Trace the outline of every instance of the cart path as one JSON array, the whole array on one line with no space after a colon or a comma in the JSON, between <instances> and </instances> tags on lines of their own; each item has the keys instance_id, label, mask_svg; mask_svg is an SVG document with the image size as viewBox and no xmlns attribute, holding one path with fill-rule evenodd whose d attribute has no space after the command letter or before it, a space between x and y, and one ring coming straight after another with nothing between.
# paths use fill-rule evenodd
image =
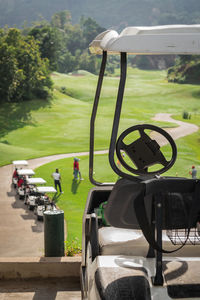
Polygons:
<instances>
[{"instance_id":1,"label":"cart path","mask_svg":"<svg viewBox=\"0 0 200 300\"><path fill-rule=\"evenodd\" d=\"M176 120L172 118L171 119L171 114L165 113L157 113L153 119L153 120L166 122L175 123L180 126L173 128L165 128L165 132L166 130L172 137L175 140L182 137L186 136L198 131L199 127L197 125L188 123L181 121ZM166 144L166 139L163 139L159 138L160 140L159 142L160 146Z\"/></svg>"},{"instance_id":2,"label":"cart path","mask_svg":"<svg viewBox=\"0 0 200 300\"><path fill-rule=\"evenodd\" d=\"M36 220L36 217L32 211L29 211L23 201L18 199L16 192L11 183L13 169L13 165L7 165L0 168L0 183L1 181L0 195L0 257L25 257L44 256L44 223ZM78 153L60 154L28 160L30 168L34 169L46 163L64 158L78 156L88 155L88 152ZM109 152L106 150L104 151L96 151L95 154L103 154Z\"/></svg>"},{"instance_id":3,"label":"cart path","mask_svg":"<svg viewBox=\"0 0 200 300\"><path fill-rule=\"evenodd\" d=\"M33 212L29 211L21 200L17 199L15 190L11 187L11 178L13 170L12 165L7 165L0 168L0 183L1 181L0 195L0 257L25 257L44 256L44 232L43 222L38 222ZM174 139L179 138L197 131L198 126L178 121L172 119L170 114L157 114L154 119L157 120L166 121L176 123L180 126L176 128L171 128L167 129ZM52 161L71 157L88 155L88 152L82 152L80 153L74 153L54 155L29 160L29 167L35 169L35 168ZM95 154L103 154L108 153L107 149L102 151L96 151Z\"/></svg>"}]
</instances>

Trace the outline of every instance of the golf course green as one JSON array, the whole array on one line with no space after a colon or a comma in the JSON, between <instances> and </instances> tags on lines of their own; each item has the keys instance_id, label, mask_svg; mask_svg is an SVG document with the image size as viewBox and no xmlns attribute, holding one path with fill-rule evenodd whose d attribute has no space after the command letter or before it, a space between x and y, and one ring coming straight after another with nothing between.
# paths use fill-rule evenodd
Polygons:
<instances>
[{"instance_id":1,"label":"golf course green","mask_svg":"<svg viewBox=\"0 0 200 300\"><path fill-rule=\"evenodd\" d=\"M17 159L27 159L62 153L70 153L88 151L89 145L89 128L92 105L98 77L87 72L80 71L75 74L66 75L66 74L53 73L54 88L52 100L46 101L37 99L23 103L3 103L0 108L0 166L8 164ZM152 121L153 116L157 113L171 113L173 118L199 125L200 121L200 85L180 85L166 82L166 71L145 71L129 68L120 125L119 133L131 126L136 124L149 123L164 127L178 126L170 123ZM64 194L58 194L56 200L57 205L65 211L65 219L67 223L67 240L72 241L76 240L80 246L81 240L81 229L83 212L88 192L92 186L88 179L88 156L83 156L80 161L80 168L84 180L79 182L73 182L73 158L64 159L44 165L36 170L36 176L40 176L47 180L47 184L54 184L51 175L58 167L61 174ZM108 149L116 98L118 89L119 77L119 70L113 77L105 77L100 102L99 112L96 123L95 139L95 150ZM177 140L178 154L177 161L174 166L166 175L187 177L192 164L199 165L200 157L199 147L200 143L200 135L199 131L191 135ZM95 159L95 177L102 181L116 181L117 177L108 166L107 155L98 155ZM182 115L184 111L191 115L191 119L183 120Z\"/></svg>"}]
</instances>

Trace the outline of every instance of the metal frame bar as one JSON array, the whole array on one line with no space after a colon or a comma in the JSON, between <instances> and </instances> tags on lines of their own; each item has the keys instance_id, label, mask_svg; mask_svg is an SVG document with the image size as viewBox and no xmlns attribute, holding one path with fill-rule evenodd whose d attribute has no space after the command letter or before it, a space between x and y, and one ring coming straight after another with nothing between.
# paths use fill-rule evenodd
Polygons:
<instances>
[{"instance_id":1,"label":"metal frame bar","mask_svg":"<svg viewBox=\"0 0 200 300\"><path fill-rule=\"evenodd\" d=\"M112 168L115 173L122 177L136 181L141 179L123 172L118 168L114 160L115 149L116 145L117 138L120 119L122 105L123 99L126 80L127 68L127 53L125 52L120 53L121 57L121 66L120 79L117 98L116 104L113 124L110 144L109 151L109 161ZM90 123L90 140L89 163L89 178L91 183L97 186L113 186L115 183L104 183L96 181L93 176L94 164L94 141L95 127L95 123L100 96L105 70L107 59L107 52L103 51L102 61L96 91L93 107Z\"/></svg>"},{"instance_id":2,"label":"metal frame bar","mask_svg":"<svg viewBox=\"0 0 200 300\"><path fill-rule=\"evenodd\" d=\"M157 241L158 245L162 250L162 217L163 213L162 204L162 194L160 193L155 195L155 221L156 229ZM156 250L156 273L154 278L153 283L155 286L162 286L164 282L163 276L162 265L162 259L163 255L162 252Z\"/></svg>"},{"instance_id":3,"label":"metal frame bar","mask_svg":"<svg viewBox=\"0 0 200 300\"><path fill-rule=\"evenodd\" d=\"M100 70L99 75L96 91L91 118L90 123L90 140L89 159L89 178L91 183L97 186L107 185L97 181L93 178L94 158L94 141L95 127L95 123L96 117L99 101L102 85L104 76L107 59L107 52L105 51L103 51L102 61ZM109 185L113 185L113 183L111 184L106 184Z\"/></svg>"},{"instance_id":4,"label":"metal frame bar","mask_svg":"<svg viewBox=\"0 0 200 300\"><path fill-rule=\"evenodd\" d=\"M131 175L123 172L118 168L114 160L114 157L117 139L119 124L123 99L125 86L126 81L127 67L127 53L122 51L121 56L121 65L120 80L116 105L112 131L110 144L109 153L109 161L112 168L114 172L118 174L119 176L130 180L138 181L140 180L136 177Z\"/></svg>"}]
</instances>

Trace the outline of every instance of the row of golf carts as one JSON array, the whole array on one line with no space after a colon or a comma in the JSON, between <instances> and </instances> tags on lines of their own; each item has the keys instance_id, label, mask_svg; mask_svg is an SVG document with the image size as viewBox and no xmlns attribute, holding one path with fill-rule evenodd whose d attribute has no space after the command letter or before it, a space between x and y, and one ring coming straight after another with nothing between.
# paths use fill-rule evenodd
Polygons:
<instances>
[{"instance_id":1,"label":"row of golf carts","mask_svg":"<svg viewBox=\"0 0 200 300\"><path fill-rule=\"evenodd\" d=\"M14 171L12 178L12 183L18 195L20 200L23 200L30 210L34 211L35 215L36 215L38 220L43 220L43 215L44 211L49 210L57 210L55 203L53 201L56 192L57 192L55 188L51 186L45 186L46 182L43 178L39 178L33 177L35 173L32 169L28 168L28 162L24 160L17 160L13 162ZM49 194L53 195L52 199L50 199Z\"/></svg>"}]
</instances>

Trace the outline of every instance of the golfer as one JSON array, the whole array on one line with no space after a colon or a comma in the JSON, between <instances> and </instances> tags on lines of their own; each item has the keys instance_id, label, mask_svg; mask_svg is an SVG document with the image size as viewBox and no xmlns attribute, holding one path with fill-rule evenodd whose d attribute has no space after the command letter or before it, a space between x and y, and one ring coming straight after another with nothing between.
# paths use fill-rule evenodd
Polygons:
<instances>
[{"instance_id":1,"label":"golfer","mask_svg":"<svg viewBox=\"0 0 200 300\"><path fill-rule=\"evenodd\" d=\"M85 180L81 177L81 173L79 169L79 161L81 160L75 157L74 159L73 170L74 179L77 180L78 180L78 174L79 176L80 181L81 180Z\"/></svg>"},{"instance_id":2,"label":"golfer","mask_svg":"<svg viewBox=\"0 0 200 300\"><path fill-rule=\"evenodd\" d=\"M195 167L196 166L192 166L192 170L188 173L192 176L192 179L196 179L197 177L197 171Z\"/></svg>"},{"instance_id":3,"label":"golfer","mask_svg":"<svg viewBox=\"0 0 200 300\"><path fill-rule=\"evenodd\" d=\"M64 193L62 192L61 183L61 176L58 169L56 169L56 170L53 174L52 172L52 176L54 180L55 189L57 190L57 185L59 187L60 193Z\"/></svg>"}]
</instances>

